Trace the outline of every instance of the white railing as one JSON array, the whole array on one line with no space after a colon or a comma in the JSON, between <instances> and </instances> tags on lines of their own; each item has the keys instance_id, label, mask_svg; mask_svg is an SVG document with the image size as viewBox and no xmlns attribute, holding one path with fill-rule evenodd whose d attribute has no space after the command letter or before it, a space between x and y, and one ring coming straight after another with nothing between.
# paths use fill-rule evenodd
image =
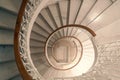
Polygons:
<instances>
[{"instance_id":1,"label":"white railing","mask_svg":"<svg viewBox=\"0 0 120 80\"><path fill-rule=\"evenodd\" d=\"M25 12L22 19L21 28L19 32L19 50L21 57L21 59L25 68L28 73L34 80L38 80L42 79L42 78L38 72L37 71L32 62L30 58L30 54L28 50L29 46L26 45L28 45L27 42L27 36L26 38L29 28L29 24L31 20L34 13L34 12L38 6L38 4L39 6L42 0L29 0L26 6L25 11Z\"/></svg>"}]
</instances>

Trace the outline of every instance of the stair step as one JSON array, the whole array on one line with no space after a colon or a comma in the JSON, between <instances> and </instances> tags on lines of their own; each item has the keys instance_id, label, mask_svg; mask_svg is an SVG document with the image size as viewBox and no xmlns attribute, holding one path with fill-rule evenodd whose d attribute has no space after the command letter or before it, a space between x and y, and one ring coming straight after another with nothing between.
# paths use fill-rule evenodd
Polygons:
<instances>
[{"instance_id":1,"label":"stair step","mask_svg":"<svg viewBox=\"0 0 120 80\"><path fill-rule=\"evenodd\" d=\"M101 14L98 18L96 18L96 20L94 20L94 22L92 22L88 27L90 27L92 30L96 31L104 27L105 27L114 22L120 19L120 15L119 14L120 13L120 10L119 9L120 9L120 1L119 0L117 0L108 9L104 11L104 13ZM113 14L113 13L115 13ZM113 16L112 16L113 15ZM99 19L100 19L100 20ZM96 27L97 26L97 27Z\"/></svg>"},{"instance_id":2,"label":"stair step","mask_svg":"<svg viewBox=\"0 0 120 80\"><path fill-rule=\"evenodd\" d=\"M71 24L74 24L76 21L78 15L81 8L81 7L83 0L71 0L70 3L69 9L70 8L68 15L69 13L69 22L67 23Z\"/></svg>"},{"instance_id":3,"label":"stair step","mask_svg":"<svg viewBox=\"0 0 120 80\"><path fill-rule=\"evenodd\" d=\"M91 38L86 34L86 33L82 31L82 32L75 35L75 37L79 39L82 43Z\"/></svg>"},{"instance_id":4,"label":"stair step","mask_svg":"<svg viewBox=\"0 0 120 80\"><path fill-rule=\"evenodd\" d=\"M9 28L7 25L0 23L0 30L5 30L14 31L14 28Z\"/></svg>"},{"instance_id":5,"label":"stair step","mask_svg":"<svg viewBox=\"0 0 120 80\"><path fill-rule=\"evenodd\" d=\"M39 66L37 66L37 68L41 75L44 75L45 73L49 68L50 67L44 64L45 63L41 64L38 62Z\"/></svg>"},{"instance_id":6,"label":"stair step","mask_svg":"<svg viewBox=\"0 0 120 80\"><path fill-rule=\"evenodd\" d=\"M45 45L46 44L38 40L37 41L33 40L30 41L30 46L39 46L44 47Z\"/></svg>"},{"instance_id":7,"label":"stair step","mask_svg":"<svg viewBox=\"0 0 120 80\"><path fill-rule=\"evenodd\" d=\"M34 32L31 33L31 38L34 39L42 41L46 41L47 37L45 37L42 35L40 35L40 33L37 34Z\"/></svg>"},{"instance_id":8,"label":"stair step","mask_svg":"<svg viewBox=\"0 0 120 80\"><path fill-rule=\"evenodd\" d=\"M47 36L41 33L34 31L31 32L34 33L34 34L40 36L38 37L42 37L46 39L47 37Z\"/></svg>"},{"instance_id":9,"label":"stair step","mask_svg":"<svg viewBox=\"0 0 120 80\"><path fill-rule=\"evenodd\" d=\"M16 74L16 75L12 77L9 79L7 80L23 80L20 74Z\"/></svg>"},{"instance_id":10,"label":"stair step","mask_svg":"<svg viewBox=\"0 0 120 80\"><path fill-rule=\"evenodd\" d=\"M10 11L14 13L18 13L22 0L10 0L4 1L6 0L0 0L0 7L5 8L5 9Z\"/></svg>"},{"instance_id":11,"label":"stair step","mask_svg":"<svg viewBox=\"0 0 120 80\"><path fill-rule=\"evenodd\" d=\"M31 59L32 57L33 62L39 61L39 62L38 66L40 63L44 63L46 66L50 66L45 56L45 55L44 51L43 53L31 54Z\"/></svg>"},{"instance_id":12,"label":"stair step","mask_svg":"<svg viewBox=\"0 0 120 80\"><path fill-rule=\"evenodd\" d=\"M98 15L100 15L109 8L112 4L113 3L109 0L98 0L94 6L88 14L81 24L86 26L90 24L92 22L98 17L100 16ZM101 6L101 4L102 4L102 5Z\"/></svg>"},{"instance_id":13,"label":"stair step","mask_svg":"<svg viewBox=\"0 0 120 80\"><path fill-rule=\"evenodd\" d=\"M36 20L36 23L38 23L38 25L45 29L47 32L52 33L53 31L53 29L51 27L41 14L40 13Z\"/></svg>"},{"instance_id":14,"label":"stair step","mask_svg":"<svg viewBox=\"0 0 120 80\"><path fill-rule=\"evenodd\" d=\"M49 25L49 28L50 26L52 30L55 30L56 29L56 25L53 23L53 19L52 19L50 14L47 8L45 10L44 8L41 12L41 14L45 20Z\"/></svg>"},{"instance_id":15,"label":"stair step","mask_svg":"<svg viewBox=\"0 0 120 80\"><path fill-rule=\"evenodd\" d=\"M89 12L93 7L96 3L98 1L96 0L83 0L83 5L82 3L80 11L78 15L75 23L78 24L80 24L82 22Z\"/></svg>"},{"instance_id":16,"label":"stair step","mask_svg":"<svg viewBox=\"0 0 120 80\"><path fill-rule=\"evenodd\" d=\"M51 67L50 66L47 61L45 57L45 54L43 52L42 54L38 53L39 54L31 54L32 59L35 66L38 70L40 73L40 74L44 74L46 72L47 68Z\"/></svg>"},{"instance_id":17,"label":"stair step","mask_svg":"<svg viewBox=\"0 0 120 80\"><path fill-rule=\"evenodd\" d=\"M2 8L0 8L0 20L1 18L0 22L0 26L4 26L9 28L7 29L14 29L15 28L16 18L17 20L17 15L12 13L12 12L9 11ZM12 20L11 21L11 19L12 19Z\"/></svg>"},{"instance_id":18,"label":"stair step","mask_svg":"<svg viewBox=\"0 0 120 80\"><path fill-rule=\"evenodd\" d=\"M4 63L0 64L0 79L3 80L7 80L16 75L17 74L19 74L19 72L15 61L11 61L13 62Z\"/></svg>"},{"instance_id":19,"label":"stair step","mask_svg":"<svg viewBox=\"0 0 120 80\"><path fill-rule=\"evenodd\" d=\"M32 30L43 34L46 35L50 35L50 33L45 29L37 23L35 21L34 26Z\"/></svg>"},{"instance_id":20,"label":"stair step","mask_svg":"<svg viewBox=\"0 0 120 80\"><path fill-rule=\"evenodd\" d=\"M42 48L30 48L31 52L31 54L40 53L44 52L44 47Z\"/></svg>"},{"instance_id":21,"label":"stair step","mask_svg":"<svg viewBox=\"0 0 120 80\"><path fill-rule=\"evenodd\" d=\"M15 33L11 30L4 29L0 29L0 38L1 36L0 42L0 46L1 44L12 45L13 44L14 34Z\"/></svg>"},{"instance_id":22,"label":"stair step","mask_svg":"<svg viewBox=\"0 0 120 80\"><path fill-rule=\"evenodd\" d=\"M14 12L3 7L0 7L0 9L4 11L4 12L11 13L9 14L17 16L18 13L16 12Z\"/></svg>"},{"instance_id":23,"label":"stair step","mask_svg":"<svg viewBox=\"0 0 120 80\"><path fill-rule=\"evenodd\" d=\"M67 18L68 20L67 16L67 12L69 7L68 6L69 1L68 0L64 0L64 1L59 2L59 6L62 18L62 21L63 25L67 25Z\"/></svg>"},{"instance_id":24,"label":"stair step","mask_svg":"<svg viewBox=\"0 0 120 80\"><path fill-rule=\"evenodd\" d=\"M58 9L56 4L52 5L51 5L48 7L49 13L51 16L53 23L54 23L56 28L63 26L61 24L61 22L59 16Z\"/></svg>"},{"instance_id":25,"label":"stair step","mask_svg":"<svg viewBox=\"0 0 120 80\"><path fill-rule=\"evenodd\" d=\"M14 55L13 45L0 45L0 63L3 62L12 61L10 60L15 60Z\"/></svg>"}]
</instances>

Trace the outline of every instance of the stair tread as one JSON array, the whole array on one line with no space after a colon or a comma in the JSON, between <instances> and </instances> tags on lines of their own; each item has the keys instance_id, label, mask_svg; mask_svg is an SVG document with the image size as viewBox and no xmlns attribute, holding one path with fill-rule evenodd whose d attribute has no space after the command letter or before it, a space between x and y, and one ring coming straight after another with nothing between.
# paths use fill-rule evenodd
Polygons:
<instances>
[{"instance_id":1,"label":"stair tread","mask_svg":"<svg viewBox=\"0 0 120 80\"><path fill-rule=\"evenodd\" d=\"M5 44L9 45L13 44L14 35L14 31L5 29L0 29L0 38L1 36L0 42L0 46L1 44Z\"/></svg>"},{"instance_id":2,"label":"stair tread","mask_svg":"<svg viewBox=\"0 0 120 80\"><path fill-rule=\"evenodd\" d=\"M23 0L10 0L4 1L6 0L1 0L0 3L0 7L2 7L15 13L18 13L19 8L21 4L21 1Z\"/></svg>"},{"instance_id":3,"label":"stair tread","mask_svg":"<svg viewBox=\"0 0 120 80\"><path fill-rule=\"evenodd\" d=\"M88 14L81 24L84 25L88 26L91 22L92 22L98 17L112 5L112 2L109 0L104 0L106 1L102 0L98 0L94 6ZM103 5L100 5L101 4ZM93 16L93 14L94 14L94 15Z\"/></svg>"},{"instance_id":4,"label":"stair tread","mask_svg":"<svg viewBox=\"0 0 120 80\"><path fill-rule=\"evenodd\" d=\"M15 28L16 18L17 20L17 15L13 13L2 8L0 8L0 20L1 18L0 22L0 26L4 26L10 28L10 29L14 29ZM12 19L12 20L11 21L11 19Z\"/></svg>"},{"instance_id":5,"label":"stair tread","mask_svg":"<svg viewBox=\"0 0 120 80\"><path fill-rule=\"evenodd\" d=\"M16 74L16 75L8 79L9 80L23 80L20 74Z\"/></svg>"},{"instance_id":6,"label":"stair tread","mask_svg":"<svg viewBox=\"0 0 120 80\"><path fill-rule=\"evenodd\" d=\"M119 11L120 7L120 1L118 0L116 0L108 9L103 12L105 13L103 13L97 18L89 25L87 26L89 27L95 31L96 31L102 28L107 26L112 23L120 19L120 14L119 16L120 10ZM113 15L115 16L110 16ZM101 18L100 20L98 19ZM96 28L96 26L97 26L97 27Z\"/></svg>"},{"instance_id":7,"label":"stair tread","mask_svg":"<svg viewBox=\"0 0 120 80\"><path fill-rule=\"evenodd\" d=\"M12 62L1 64L0 65L0 79L3 80L7 80L13 76L16 76L14 75L19 74L19 72L15 61L12 61Z\"/></svg>"},{"instance_id":8,"label":"stair tread","mask_svg":"<svg viewBox=\"0 0 120 80\"><path fill-rule=\"evenodd\" d=\"M0 62L4 62L12 60L15 60L14 56L14 52L13 45L0 45Z\"/></svg>"}]
</instances>

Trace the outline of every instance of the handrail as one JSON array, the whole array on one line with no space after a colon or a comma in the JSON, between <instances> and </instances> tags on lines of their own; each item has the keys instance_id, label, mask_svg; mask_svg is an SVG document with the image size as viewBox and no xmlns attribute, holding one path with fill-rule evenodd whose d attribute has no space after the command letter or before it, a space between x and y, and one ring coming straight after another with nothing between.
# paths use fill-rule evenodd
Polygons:
<instances>
[{"instance_id":1,"label":"handrail","mask_svg":"<svg viewBox=\"0 0 120 80\"><path fill-rule=\"evenodd\" d=\"M32 80L32 78L28 73L25 68L22 62L19 50L19 44L20 46L19 41L19 35L18 37L20 29L23 15L24 15L26 5L27 5L28 0L23 0L18 14L16 25L14 35L14 49L15 57L17 65L22 77L23 77L23 80Z\"/></svg>"},{"instance_id":2,"label":"handrail","mask_svg":"<svg viewBox=\"0 0 120 80\"><path fill-rule=\"evenodd\" d=\"M41 6L40 4L42 4L42 0L23 0L22 3L18 16L17 20L16 25L14 36L14 47L16 62L19 70L24 80L42 80L40 79L44 80L42 76L39 73L35 67L31 59L29 50L29 46L27 45L30 45L26 42L28 42L28 33L30 30L29 31L30 27L30 22L32 22L33 18L34 14L35 16L34 12L35 10L38 11L36 10L40 8L38 6L42 7ZM43 3L47 1L48 0L44 0L46 1L43 1Z\"/></svg>"},{"instance_id":3,"label":"handrail","mask_svg":"<svg viewBox=\"0 0 120 80\"><path fill-rule=\"evenodd\" d=\"M52 34L59 30L66 27L76 27L84 29L87 31L94 37L96 36L96 34L93 30L88 27L82 25L74 24L69 24L71 25L66 25L59 28L58 28L52 32L49 36L47 40L48 40L51 35L54 35Z\"/></svg>"}]
</instances>

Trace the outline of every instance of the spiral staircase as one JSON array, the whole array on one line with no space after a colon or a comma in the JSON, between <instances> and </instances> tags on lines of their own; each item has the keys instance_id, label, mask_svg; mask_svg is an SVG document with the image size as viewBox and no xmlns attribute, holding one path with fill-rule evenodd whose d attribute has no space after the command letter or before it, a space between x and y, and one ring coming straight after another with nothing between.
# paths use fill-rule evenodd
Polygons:
<instances>
[{"instance_id":1,"label":"spiral staircase","mask_svg":"<svg viewBox=\"0 0 120 80\"><path fill-rule=\"evenodd\" d=\"M120 68L119 70L120 64L120 0L22 0L1 0L0 3L0 61L0 80L58 80L120 80Z\"/></svg>"}]
</instances>

